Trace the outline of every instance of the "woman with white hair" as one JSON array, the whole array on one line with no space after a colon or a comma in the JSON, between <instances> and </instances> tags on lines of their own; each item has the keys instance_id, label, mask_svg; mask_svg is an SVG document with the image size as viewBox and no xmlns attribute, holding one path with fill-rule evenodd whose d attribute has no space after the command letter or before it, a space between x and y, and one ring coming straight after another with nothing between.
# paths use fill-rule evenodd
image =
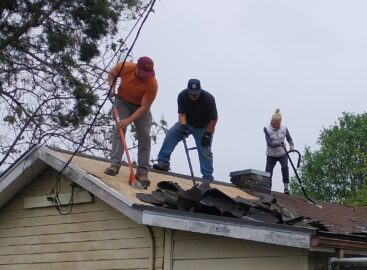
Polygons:
<instances>
[{"instance_id":1,"label":"woman with white hair","mask_svg":"<svg viewBox=\"0 0 367 270\"><path fill-rule=\"evenodd\" d=\"M270 173L270 187L272 182L273 169L278 161L281 165L281 170L283 179L284 189L285 194L290 194L289 185L289 175L288 160L286 152L285 139L287 140L290 146L290 149L294 149L294 144L290 134L286 126L281 124L282 120L282 116L279 109L276 110L272 117L270 124L266 127L264 127L265 138L267 143L267 150L266 152L267 156L266 163L266 167L265 171Z\"/></svg>"}]
</instances>

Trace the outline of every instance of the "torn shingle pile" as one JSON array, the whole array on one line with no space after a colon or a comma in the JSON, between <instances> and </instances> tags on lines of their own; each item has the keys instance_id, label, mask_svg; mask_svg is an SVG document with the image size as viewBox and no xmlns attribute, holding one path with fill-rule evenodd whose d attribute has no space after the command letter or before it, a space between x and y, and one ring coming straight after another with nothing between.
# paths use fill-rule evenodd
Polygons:
<instances>
[{"instance_id":1,"label":"torn shingle pile","mask_svg":"<svg viewBox=\"0 0 367 270\"><path fill-rule=\"evenodd\" d=\"M328 228L318 221L311 220L306 217L297 215L285 207L279 205L276 198L271 195L266 194L259 200L250 200L239 197L231 198L218 189L212 188L208 185L202 184L187 190L182 189L179 184L168 181L162 181L157 184L157 189L150 194L138 193L137 197L142 201L156 206L183 211L213 215L237 218L273 224L281 224L292 225L302 227L315 227L321 230L328 231Z\"/></svg>"}]
</instances>

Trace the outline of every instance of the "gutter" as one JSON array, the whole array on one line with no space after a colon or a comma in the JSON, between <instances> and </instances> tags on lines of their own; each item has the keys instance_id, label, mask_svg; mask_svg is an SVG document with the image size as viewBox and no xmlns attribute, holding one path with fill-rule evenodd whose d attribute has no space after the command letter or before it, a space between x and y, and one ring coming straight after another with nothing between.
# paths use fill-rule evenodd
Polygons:
<instances>
[{"instance_id":1,"label":"gutter","mask_svg":"<svg viewBox=\"0 0 367 270\"><path fill-rule=\"evenodd\" d=\"M365 257L363 258L331 258L330 261L332 263L367 263L367 258Z\"/></svg>"},{"instance_id":2,"label":"gutter","mask_svg":"<svg viewBox=\"0 0 367 270\"><path fill-rule=\"evenodd\" d=\"M329 259L328 268L329 270L348 269L366 269L367 263L367 257L347 258L336 258L334 257Z\"/></svg>"},{"instance_id":3,"label":"gutter","mask_svg":"<svg viewBox=\"0 0 367 270\"><path fill-rule=\"evenodd\" d=\"M367 250L367 237L363 237L351 235L346 236L344 235L329 233L321 232L319 232L313 236L311 240L311 247L323 247L340 249L344 249L362 251L366 252Z\"/></svg>"}]
</instances>

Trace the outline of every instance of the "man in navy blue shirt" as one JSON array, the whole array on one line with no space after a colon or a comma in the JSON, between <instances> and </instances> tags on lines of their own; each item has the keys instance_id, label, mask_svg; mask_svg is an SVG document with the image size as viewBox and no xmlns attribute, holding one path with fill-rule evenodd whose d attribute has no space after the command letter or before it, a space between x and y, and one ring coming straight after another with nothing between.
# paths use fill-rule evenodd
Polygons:
<instances>
[{"instance_id":1,"label":"man in navy blue shirt","mask_svg":"<svg viewBox=\"0 0 367 270\"><path fill-rule=\"evenodd\" d=\"M188 83L188 88L180 92L177 99L178 107L179 121L169 129L163 142L163 144L158 155L158 163L153 165L153 168L166 171L170 170L170 157L177 144L184 138L186 138L191 134L193 135L197 148L199 156L200 167L203 179L210 182L213 180L213 155L211 149L213 135L218 118L216 105L214 97L209 93L201 88L201 84L199 80L195 79L190 79Z\"/></svg>"}]
</instances>

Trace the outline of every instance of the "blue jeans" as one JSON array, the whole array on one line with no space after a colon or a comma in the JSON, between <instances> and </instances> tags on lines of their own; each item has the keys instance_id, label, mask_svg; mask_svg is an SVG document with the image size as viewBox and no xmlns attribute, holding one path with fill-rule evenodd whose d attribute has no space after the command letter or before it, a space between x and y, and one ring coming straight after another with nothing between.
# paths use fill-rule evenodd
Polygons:
<instances>
[{"instance_id":1,"label":"blue jeans","mask_svg":"<svg viewBox=\"0 0 367 270\"><path fill-rule=\"evenodd\" d=\"M209 181L215 180L212 175L214 170L213 167L213 155L210 146L204 149L201 145L201 139L207 128L197 128L190 126L192 125L187 125L190 132L193 136L197 147L199 158L200 165L200 169L202 174L202 179ZM164 140L162 146L158 155L158 162L169 165L170 163L170 158L172 153L176 146L182 139L179 133L180 129L180 125L181 124L177 123L171 127L168 131Z\"/></svg>"}]
</instances>

